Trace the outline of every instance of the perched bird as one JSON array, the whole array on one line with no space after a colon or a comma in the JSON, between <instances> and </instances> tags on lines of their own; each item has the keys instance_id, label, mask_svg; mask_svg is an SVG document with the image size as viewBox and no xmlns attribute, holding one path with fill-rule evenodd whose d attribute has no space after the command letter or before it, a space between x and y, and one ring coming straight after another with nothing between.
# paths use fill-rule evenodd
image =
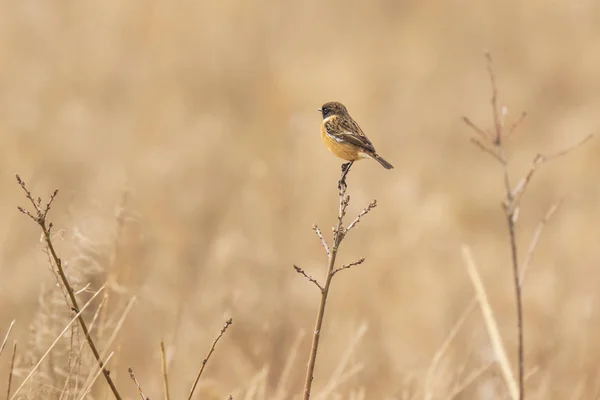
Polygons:
<instances>
[{"instance_id":1,"label":"perched bird","mask_svg":"<svg viewBox=\"0 0 600 400\"><path fill-rule=\"evenodd\" d=\"M321 136L323 141L330 152L341 159L351 162L345 165L349 168L352 163L363 158L371 158L377 161L386 169L392 169L394 166L378 155L373 145L356 122L352 118L343 104L339 102L326 102L318 111L322 113L323 119L321 126Z\"/></svg>"}]
</instances>

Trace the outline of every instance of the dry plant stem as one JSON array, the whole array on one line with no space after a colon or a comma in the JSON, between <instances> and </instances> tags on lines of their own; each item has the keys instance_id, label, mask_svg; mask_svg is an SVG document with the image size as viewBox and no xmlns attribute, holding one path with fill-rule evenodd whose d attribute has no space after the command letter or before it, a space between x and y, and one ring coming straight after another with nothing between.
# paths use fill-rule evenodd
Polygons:
<instances>
[{"instance_id":1,"label":"dry plant stem","mask_svg":"<svg viewBox=\"0 0 600 400\"><path fill-rule=\"evenodd\" d=\"M161 338L160 346L161 356L161 366L163 378L163 383L165 400L170 400L169 388L168 381L167 364L165 347L164 342Z\"/></svg>"},{"instance_id":2,"label":"dry plant stem","mask_svg":"<svg viewBox=\"0 0 600 400\"><path fill-rule=\"evenodd\" d=\"M344 227L343 221L350 198L346 193L347 186L346 179L352 165L352 162L346 164L342 165L341 179L338 183L339 197L339 201L338 216L336 225L333 229L333 243L329 247L323 238L318 227L312 227L321 239L328 257L328 261L325 279L325 283L322 285L315 279L306 273L300 268L294 265L295 270L304 276L319 288L321 295L320 303L316 319L311 348L307 369L304 388L303 399L308 400L310 397L320 337L325 311L326 304L332 279L337 272L364 263L364 258L336 269L335 266L336 259L340 244L346 235L360 220L365 215L377 205L375 200L359 213L359 214L350 224L348 228Z\"/></svg>"},{"instance_id":3,"label":"dry plant stem","mask_svg":"<svg viewBox=\"0 0 600 400\"><path fill-rule=\"evenodd\" d=\"M104 289L103 285L88 301L71 320L60 333L54 341L34 366L18 388L15 392L12 397L13 399L17 395L34 373L41 364L45 359L50 352L62 337L75 321L77 321L79 317L82 313Z\"/></svg>"},{"instance_id":4,"label":"dry plant stem","mask_svg":"<svg viewBox=\"0 0 600 400\"><path fill-rule=\"evenodd\" d=\"M7 391L7 395L6 399L8 400L10 399L10 395L12 380L13 373L14 369L14 365L17 347L17 342L15 341L13 345L13 351L10 368L8 380Z\"/></svg>"},{"instance_id":5,"label":"dry plant stem","mask_svg":"<svg viewBox=\"0 0 600 400\"><path fill-rule=\"evenodd\" d=\"M304 400L308 400L310 397L312 382L314 378L314 371L319 343L325 309L327 299L332 278L333 278L333 270L337 254L339 242L336 246L335 242L329 259L327 270L326 280L321 293L321 299L315 325L313 337L306 375L304 390Z\"/></svg>"},{"instance_id":6,"label":"dry plant stem","mask_svg":"<svg viewBox=\"0 0 600 400\"><path fill-rule=\"evenodd\" d=\"M131 379L132 379L136 386L142 400L150 400L144 394L142 389L134 374L134 372L132 368L130 367L128 370Z\"/></svg>"},{"instance_id":7,"label":"dry plant stem","mask_svg":"<svg viewBox=\"0 0 600 400\"><path fill-rule=\"evenodd\" d=\"M0 346L0 356L5 346L11 331L14 325L15 321L14 319L10 324L6 334L1 345Z\"/></svg>"},{"instance_id":8,"label":"dry plant stem","mask_svg":"<svg viewBox=\"0 0 600 400\"><path fill-rule=\"evenodd\" d=\"M191 399L196 388L198 382L202 374L207 363L215 349L216 345L228 328L232 323L232 317L226 321L223 327L218 335L213 342L211 347L206 357L203 359L201 367L197 374L192 387L188 396L188 400L192 400Z\"/></svg>"},{"instance_id":9,"label":"dry plant stem","mask_svg":"<svg viewBox=\"0 0 600 400\"><path fill-rule=\"evenodd\" d=\"M439 347L434 356L427 371L424 386L424 400L432 400L434 387L433 389L434 374L436 371L438 365L446 353L452 342L474 309L477 304L477 297L474 297L469 303L452 327L441 346Z\"/></svg>"},{"instance_id":10,"label":"dry plant stem","mask_svg":"<svg viewBox=\"0 0 600 400\"><path fill-rule=\"evenodd\" d=\"M92 377L89 384L85 385L85 391L84 389L79 399L80 400L84 400L85 398L91 390L92 387L95 382L102 371L103 370L99 368L95 374ZM107 365L110 360L115 353L111 352L106 358L105 361L105 365Z\"/></svg>"},{"instance_id":11,"label":"dry plant stem","mask_svg":"<svg viewBox=\"0 0 600 400\"><path fill-rule=\"evenodd\" d=\"M521 267L521 273L519 283L521 287L523 286L525 275L531 262L536 248L539 242L542 233L545 226L554 214L558 209L562 201L558 201L552 205L547 212L544 217L540 220L532 238L526 257Z\"/></svg>"},{"instance_id":12,"label":"dry plant stem","mask_svg":"<svg viewBox=\"0 0 600 400\"><path fill-rule=\"evenodd\" d=\"M502 166L505 190L505 198L502 204L505 213L508 229L516 304L518 339L518 353L519 399L524 400L524 354L523 331L522 282L522 273L519 268L516 232L516 225L519 213L520 202L534 174L543 163L565 155L584 144L593 137L592 133L573 146L549 156L538 154L529 171L513 189L511 182L507 159L505 155L504 141L516 130L525 117L524 112L510 128L505 130L505 122L507 110L504 106L500 112L497 97L497 88L491 55L486 53L487 66L492 90L491 102L493 118L493 132L489 133L480 128L466 117L462 119L479 137L470 139L472 143L499 162ZM525 264L529 264L529 256Z\"/></svg>"},{"instance_id":13,"label":"dry plant stem","mask_svg":"<svg viewBox=\"0 0 600 400\"><path fill-rule=\"evenodd\" d=\"M488 333L494 353L499 364L504 379L507 385L511 400L518 400L519 393L516 382L513 375L505 348L502 341L501 336L488 299L486 291L478 271L469 246L462 246L462 252L468 273L474 287L476 294Z\"/></svg>"},{"instance_id":14,"label":"dry plant stem","mask_svg":"<svg viewBox=\"0 0 600 400\"><path fill-rule=\"evenodd\" d=\"M52 224L47 223L46 216L59 190L54 191L45 207L42 208L40 199L36 202L27 188L24 181L17 175L17 181L24 191L26 196L33 206L37 215L35 216L19 206L19 209L22 213L29 216L39 225L42 230L45 242L54 262L58 274L59 274L63 287L67 290L73 311L78 315L78 321L91 350L114 396L118 400L122 399L110 375L110 372L104 367L105 363L101 358L98 350L90 334L86 323L80 312L80 308L73 289L68 280L63 268L62 261L58 256L52 242L51 233Z\"/></svg>"}]
</instances>

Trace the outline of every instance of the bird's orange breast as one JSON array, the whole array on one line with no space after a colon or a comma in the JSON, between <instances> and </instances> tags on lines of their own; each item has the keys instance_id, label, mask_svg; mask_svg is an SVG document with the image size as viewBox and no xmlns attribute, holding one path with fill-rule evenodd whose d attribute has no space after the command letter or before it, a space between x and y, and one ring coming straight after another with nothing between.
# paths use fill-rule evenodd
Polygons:
<instances>
[{"instance_id":1,"label":"bird's orange breast","mask_svg":"<svg viewBox=\"0 0 600 400\"><path fill-rule=\"evenodd\" d=\"M364 158L364 155L360 152L358 147L350 143L344 142L338 142L337 140L327 133L325 126L322 123L321 128L321 136L322 140L329 151L336 156L344 160L349 161L355 161L361 158Z\"/></svg>"}]
</instances>

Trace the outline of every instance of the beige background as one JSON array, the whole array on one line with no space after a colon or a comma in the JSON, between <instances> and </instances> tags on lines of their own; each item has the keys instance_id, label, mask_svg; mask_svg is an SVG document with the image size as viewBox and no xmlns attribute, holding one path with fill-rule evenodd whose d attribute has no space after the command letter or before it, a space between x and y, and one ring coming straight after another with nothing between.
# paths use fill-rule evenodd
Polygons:
<instances>
[{"instance_id":1,"label":"beige background","mask_svg":"<svg viewBox=\"0 0 600 400\"><path fill-rule=\"evenodd\" d=\"M185 394L213 338L229 315L234 319L201 380L202 398L273 399L281 386L282 368L300 340L282 399L300 393L318 301L317 291L291 269L294 262L319 277L326 259L310 226L317 222L328 236L336 215L339 162L324 149L318 137L320 117L316 110L324 101L342 100L380 151L397 168L387 172L371 160L357 164L349 177L350 214L355 214L374 197L380 204L342 244L341 263L367 257L366 264L336 277L328 306L314 388L321 394L331 380L337 385L327 398L422 399L427 387L435 399L443 399L494 358L479 310L474 310L443 356L428 385L425 381L433 357L474 294L460 255L461 244L471 245L514 366L515 362L515 314L506 229L500 204L503 194L501 170L495 162L468 143L471 133L460 120L466 114L482 126L491 126L490 93L483 50L494 53L501 103L508 107L510 121L526 110L529 116L507 146L515 180L526 172L537 152L550 153L574 143L600 127L600 4L595 1L379 1L367 2L130 1L94 0L79 2L3 0L0 9L0 336L15 318L21 372L29 369L68 320L63 298L56 288L34 224L18 214L15 206L27 204L13 176L19 172L36 195L45 196L55 188L61 189L51 214L57 230L56 243L78 285L95 290L110 276L98 338L104 344L132 295L138 299L110 350L117 351L110 368L122 393L133 400L137 394L125 371L132 366L150 399L162 398L158 341L164 337L169 349L172 394L179 398ZM539 171L525 196L517 233L522 258L538 221L556 200L563 198L562 206L547 226L528 274L524 290L527 387L532 399L592 399L598 396L600 211L598 138ZM62 388L67 357L57 350L29 387L29 398L51 398ZM497 365L487 366L455 399L507 398ZM0 376L7 377L10 349L0 357ZM347 380L334 372L349 353ZM94 398L104 398L105 384L98 383ZM85 358L83 376L92 364ZM368 328L355 344L362 325Z\"/></svg>"}]
</instances>

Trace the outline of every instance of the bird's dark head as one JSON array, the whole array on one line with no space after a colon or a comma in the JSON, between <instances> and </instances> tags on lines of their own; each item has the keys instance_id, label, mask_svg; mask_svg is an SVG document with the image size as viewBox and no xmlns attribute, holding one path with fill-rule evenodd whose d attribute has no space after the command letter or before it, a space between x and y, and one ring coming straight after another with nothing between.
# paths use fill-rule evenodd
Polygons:
<instances>
[{"instance_id":1,"label":"bird's dark head","mask_svg":"<svg viewBox=\"0 0 600 400\"><path fill-rule=\"evenodd\" d=\"M321 108L317 110L322 113L323 119L335 115L347 115L348 113L347 109L342 103L338 102L326 102Z\"/></svg>"}]
</instances>

